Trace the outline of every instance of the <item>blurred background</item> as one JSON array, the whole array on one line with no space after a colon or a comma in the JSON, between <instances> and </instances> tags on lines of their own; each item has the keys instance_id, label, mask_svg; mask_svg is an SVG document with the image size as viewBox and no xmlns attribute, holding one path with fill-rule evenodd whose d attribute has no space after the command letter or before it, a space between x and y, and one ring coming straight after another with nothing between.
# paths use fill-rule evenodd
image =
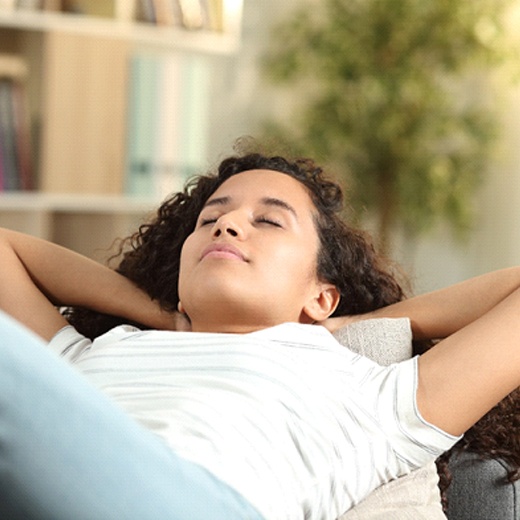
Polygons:
<instances>
[{"instance_id":1,"label":"blurred background","mask_svg":"<svg viewBox=\"0 0 520 520\"><path fill-rule=\"evenodd\" d=\"M473 108L482 109L480 128L475 129L474 145L465 164L463 157L449 180L439 186L428 184L425 172L417 173L426 190L422 194L404 160L404 174L410 173L409 187L402 189L402 205L407 207L411 220L425 217L414 208L413 199L426 206L429 198L439 197L438 190L448 195L457 189L457 176L468 176L466 197L461 197L467 213L459 223L450 218L449 207L433 208L438 212L425 228L408 232L394 222L388 254L400 263L409 274L416 292L438 288L487 271L518 264L520 260L520 87L518 81L520 20L518 2L487 2L480 5L487 22L473 21L475 32L482 31L482 39L495 39L494 59L478 58L479 48L473 49L476 60L461 64L461 70L445 74L460 105L475 101ZM245 2L242 46L235 65L240 68L235 93L216 121L226 121L225 113L235 115L227 120L230 126L222 135L257 134L259 125L268 120L284 124L290 119L301 126L302 98L312 98L318 87L315 76L325 73L313 63L314 70L302 71L295 81L272 81L263 66L266 51L273 63L273 39L276 52L284 53L283 37L286 37L285 58L290 62L286 67L294 66L295 57L286 53L302 36L304 21L294 22L303 2L294 0L282 4L275 1ZM466 9L478 8L479 2L463 1L457 10L457 2L386 1L378 3L388 9L389 26L379 29L393 32L381 34L383 46L410 22L420 31L433 32L435 27L421 21L419 11L435 4L455 17ZM446 23L446 34L424 43L422 62L409 55L409 69L434 67L424 55L446 47L465 45L450 31L457 30ZM362 225L377 234L377 208L364 202L361 207ZM327 2L306 2L313 27L320 25ZM380 137L379 126L385 124L383 110L378 121L377 114L367 115L374 142ZM339 34L338 38L343 40L345 53L354 52L362 61L364 52L372 59L373 49L350 47L346 36ZM315 53L311 60L325 60L325 56L319 54L330 50L330 59L348 66L338 55L339 48L332 47ZM461 131L456 124L446 124L443 142L459 139ZM318 36L310 34L304 44L303 55L312 53L311 47L320 45ZM301 138L315 156L320 142L311 135ZM415 13L397 13L402 19L396 19L396 7L414 3ZM314 122L315 113L307 121L323 133L330 114L325 115L323 128ZM354 118L350 138L366 122ZM345 150L353 150L345 136L350 134L348 129L338 138L343 140ZM362 29L358 22L357 31L377 31L369 20ZM403 91L396 94L396 110L401 110ZM224 139L216 143L215 155L228 144ZM372 64L360 74L373 75L377 65ZM462 118L459 105L453 108L453 119ZM377 2L337 2L352 6ZM284 35L279 28L297 24ZM445 154L441 148L440 156L447 156L451 149L448 143ZM399 128L389 128L399 140ZM378 144L373 142L367 145L371 153ZM336 163L333 170L338 174L341 166ZM344 164L343 172L347 174L350 165ZM350 103L347 93L341 102ZM425 107L424 118L432 116ZM338 144L333 143L332 150L337 152ZM479 147L484 151L483 157L478 155ZM420 130L414 138L422 138ZM333 111L339 106L327 107Z\"/></svg>"},{"instance_id":2,"label":"blurred background","mask_svg":"<svg viewBox=\"0 0 520 520\"><path fill-rule=\"evenodd\" d=\"M315 157L341 179L349 197L350 219L372 232L378 245L409 272L415 292L430 290L494 269L520 263L520 3L516 0L297 0L59 1L2 1L0 11L0 224L41 235L100 259L114 236L127 234L169 192L180 188L188 176L207 170L231 152L236 138L249 135L268 146L275 142L296 153Z\"/></svg>"}]
</instances>

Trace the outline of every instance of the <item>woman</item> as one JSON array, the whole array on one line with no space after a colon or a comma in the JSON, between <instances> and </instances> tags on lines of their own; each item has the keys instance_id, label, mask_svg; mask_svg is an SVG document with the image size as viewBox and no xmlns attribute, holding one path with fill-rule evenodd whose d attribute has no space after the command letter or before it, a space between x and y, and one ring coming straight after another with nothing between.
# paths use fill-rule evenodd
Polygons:
<instances>
[{"instance_id":1,"label":"woman","mask_svg":"<svg viewBox=\"0 0 520 520\"><path fill-rule=\"evenodd\" d=\"M118 269L124 277L53 245L6 231L1 236L1 308L49 341L51 347L74 362L80 371L138 422L155 432L164 442L136 430L124 415L113 419L105 402L96 413L84 401L100 401L82 386L73 399L61 382L54 358L44 362L58 377L38 373L38 383L51 386L61 414L59 422L70 423L70 403L82 414L87 408L96 422L96 443L126 451L127 457L116 456L100 482L134 482L131 456L146 457L146 466L152 469L147 485L158 483L158 507L171 518L230 518L335 518L384 482L429 462L455 443L461 434L520 383L520 334L515 327L520 304L520 274L517 268L493 273L429 295L401 301L402 292L392 276L383 270L363 239L339 220L340 192L312 163L250 155L223 161L218 176L201 178L191 194L179 195L160 209L157 222L143 228ZM447 338L420 357L385 369L340 347L325 329L334 330L360 318L409 316L415 339ZM102 314L96 322L87 314L73 310L70 320L81 331L97 334L107 329L108 314L156 329L174 329L177 322L175 308L187 316L192 332L140 331L118 327L92 343L69 326L54 305L88 308ZM16 473L19 483L11 508L21 507L22 490L36 508L41 496ZM98 473L71 449L79 479ZM118 433L118 441L97 438L100 419ZM47 395L38 394L46 411L51 406ZM36 427L48 431L46 415ZM76 392L74 377L67 372L67 380ZM11 360L19 370L24 361ZM89 498L78 492L86 505Z\"/></svg>"}]
</instances>

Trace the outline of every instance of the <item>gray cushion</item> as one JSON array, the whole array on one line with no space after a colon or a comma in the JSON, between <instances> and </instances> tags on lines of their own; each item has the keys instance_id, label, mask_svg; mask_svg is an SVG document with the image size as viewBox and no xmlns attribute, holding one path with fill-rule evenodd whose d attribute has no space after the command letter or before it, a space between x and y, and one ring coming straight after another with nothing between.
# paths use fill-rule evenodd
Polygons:
<instances>
[{"instance_id":1,"label":"gray cushion","mask_svg":"<svg viewBox=\"0 0 520 520\"><path fill-rule=\"evenodd\" d=\"M448 519L453 520L520 520L520 479L511 484L505 480L508 470L507 464L499 459L482 460L478 455L470 453L453 454L450 463L450 469L453 475L453 480L448 490Z\"/></svg>"}]
</instances>

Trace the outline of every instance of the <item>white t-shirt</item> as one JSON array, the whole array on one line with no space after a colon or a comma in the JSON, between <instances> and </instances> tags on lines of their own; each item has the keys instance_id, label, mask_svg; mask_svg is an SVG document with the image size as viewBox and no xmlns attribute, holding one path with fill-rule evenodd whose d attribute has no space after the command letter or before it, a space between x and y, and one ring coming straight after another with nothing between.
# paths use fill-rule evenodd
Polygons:
<instances>
[{"instance_id":1,"label":"white t-shirt","mask_svg":"<svg viewBox=\"0 0 520 520\"><path fill-rule=\"evenodd\" d=\"M124 326L116 328L91 343L69 326L59 332L50 343L51 348L69 359L92 383L116 402L133 418L163 438L177 454L206 468L238 491L267 519L312 519L335 518L360 501L378 486L431 461L454 444L458 439L423 421L416 407L417 358L383 367L342 347L325 328L313 325L286 324L244 335L158 331L140 331Z\"/></svg>"}]
</instances>

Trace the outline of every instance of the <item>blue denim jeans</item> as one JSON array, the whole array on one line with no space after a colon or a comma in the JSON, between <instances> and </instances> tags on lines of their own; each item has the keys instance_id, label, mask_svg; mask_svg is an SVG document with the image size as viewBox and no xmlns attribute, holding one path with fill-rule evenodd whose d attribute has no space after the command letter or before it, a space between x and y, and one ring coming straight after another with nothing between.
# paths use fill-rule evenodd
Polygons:
<instances>
[{"instance_id":1,"label":"blue denim jeans","mask_svg":"<svg viewBox=\"0 0 520 520\"><path fill-rule=\"evenodd\" d=\"M260 515L238 494L199 466L176 456L161 440L128 417L63 360L47 350L43 341L0 312L0 518L12 520L134 520L204 520L261 519Z\"/></svg>"}]
</instances>

